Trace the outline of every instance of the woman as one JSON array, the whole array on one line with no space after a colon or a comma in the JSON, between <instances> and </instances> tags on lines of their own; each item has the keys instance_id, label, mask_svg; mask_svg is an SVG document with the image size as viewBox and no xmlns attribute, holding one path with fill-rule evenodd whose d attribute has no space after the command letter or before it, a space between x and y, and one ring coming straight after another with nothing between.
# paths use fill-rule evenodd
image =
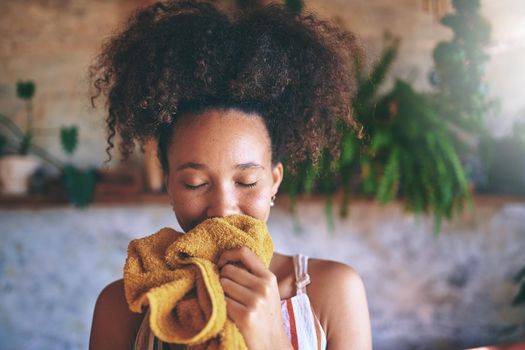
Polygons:
<instances>
[{"instance_id":1,"label":"woman","mask_svg":"<svg viewBox=\"0 0 525 350\"><path fill-rule=\"evenodd\" d=\"M315 161L324 148L336 153L339 122L351 123L350 104L353 91L353 63L359 50L352 35L310 15L291 13L276 4L231 19L210 3L198 1L173 1L140 10L131 18L126 28L108 43L91 71L97 96L104 93L108 99L108 155L115 133L121 135L120 151L125 158L131 153L135 142L142 143L149 139L158 140L159 157L165 173L165 182L174 212L185 233L207 218L244 214L266 222L283 176L283 159L292 168L307 158ZM244 247L223 252L218 263L222 285L226 297L228 317L236 324L250 349L371 349L370 323L365 292L360 276L350 267L337 262L293 257L275 253L268 269L250 249ZM95 307L90 343L91 349L131 349L149 330L143 314L132 314L125 302L122 279L109 284L101 293Z\"/></svg>"}]
</instances>

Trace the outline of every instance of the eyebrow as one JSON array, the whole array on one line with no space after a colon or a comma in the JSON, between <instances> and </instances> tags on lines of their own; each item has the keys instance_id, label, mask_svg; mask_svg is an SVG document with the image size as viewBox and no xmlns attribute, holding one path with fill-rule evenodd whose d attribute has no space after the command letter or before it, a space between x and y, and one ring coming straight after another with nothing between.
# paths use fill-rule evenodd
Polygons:
<instances>
[{"instance_id":1,"label":"eyebrow","mask_svg":"<svg viewBox=\"0 0 525 350\"><path fill-rule=\"evenodd\" d=\"M177 167L176 171L181 171L187 169L193 169L200 170L207 169L207 167L203 164L191 162L187 162Z\"/></svg>"},{"instance_id":2,"label":"eyebrow","mask_svg":"<svg viewBox=\"0 0 525 350\"><path fill-rule=\"evenodd\" d=\"M247 163L237 164L234 168L243 170L255 168L263 169L264 171L264 167L261 165L253 162L249 162Z\"/></svg>"},{"instance_id":3,"label":"eyebrow","mask_svg":"<svg viewBox=\"0 0 525 350\"><path fill-rule=\"evenodd\" d=\"M176 171L181 171L186 169L205 170L209 168L206 165L199 163L192 162L188 162L183 164L176 168ZM265 168L261 165L253 162L247 162L249 163L244 163L238 164L234 166L234 169L246 170L256 168L265 170L263 169Z\"/></svg>"}]
</instances>

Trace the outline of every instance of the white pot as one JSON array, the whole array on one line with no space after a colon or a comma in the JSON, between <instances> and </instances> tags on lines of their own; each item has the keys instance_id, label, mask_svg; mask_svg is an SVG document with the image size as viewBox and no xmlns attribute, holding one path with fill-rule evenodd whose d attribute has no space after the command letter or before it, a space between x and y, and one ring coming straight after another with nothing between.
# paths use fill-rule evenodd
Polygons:
<instances>
[{"instance_id":1,"label":"white pot","mask_svg":"<svg viewBox=\"0 0 525 350\"><path fill-rule=\"evenodd\" d=\"M1 193L5 195L23 195L28 193L28 182L29 178L38 167L40 162L35 158L31 156L11 155L13 156L8 156L0 157L0 182L2 186Z\"/></svg>"}]
</instances>

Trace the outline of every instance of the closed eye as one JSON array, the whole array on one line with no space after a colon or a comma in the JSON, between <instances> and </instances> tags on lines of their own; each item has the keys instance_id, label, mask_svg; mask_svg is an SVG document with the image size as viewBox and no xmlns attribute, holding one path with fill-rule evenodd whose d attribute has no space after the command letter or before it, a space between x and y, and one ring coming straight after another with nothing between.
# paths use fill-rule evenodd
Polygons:
<instances>
[{"instance_id":1,"label":"closed eye","mask_svg":"<svg viewBox=\"0 0 525 350\"><path fill-rule=\"evenodd\" d=\"M195 190L200 188L208 184L206 183L201 183L203 184L196 185L184 184L185 188L191 190Z\"/></svg>"},{"instance_id":2,"label":"closed eye","mask_svg":"<svg viewBox=\"0 0 525 350\"><path fill-rule=\"evenodd\" d=\"M250 188L251 187L255 187L257 185L257 181L256 181L252 183L245 183L237 182L238 185L242 187L246 187Z\"/></svg>"}]
</instances>

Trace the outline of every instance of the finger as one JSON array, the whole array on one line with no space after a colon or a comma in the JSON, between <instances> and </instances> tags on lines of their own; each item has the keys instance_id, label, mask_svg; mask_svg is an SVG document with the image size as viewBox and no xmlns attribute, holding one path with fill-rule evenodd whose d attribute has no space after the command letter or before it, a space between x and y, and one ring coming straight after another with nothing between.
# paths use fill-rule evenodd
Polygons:
<instances>
[{"instance_id":1,"label":"finger","mask_svg":"<svg viewBox=\"0 0 525 350\"><path fill-rule=\"evenodd\" d=\"M264 277L268 274L268 270L260 258L253 252L249 248L245 247L241 247L235 249L229 250L222 253L218 261L217 265L220 269L226 263L234 262L232 263L240 262L251 272L257 276Z\"/></svg>"},{"instance_id":2,"label":"finger","mask_svg":"<svg viewBox=\"0 0 525 350\"><path fill-rule=\"evenodd\" d=\"M244 268L241 268L229 263L224 265L220 270L220 277L227 278L241 285L250 289L257 285L257 281L258 277L252 274Z\"/></svg>"},{"instance_id":3,"label":"finger","mask_svg":"<svg viewBox=\"0 0 525 350\"><path fill-rule=\"evenodd\" d=\"M239 250L240 252L240 246L239 248L235 248L223 251L219 257L218 262L217 260L217 265L219 269L223 267L226 264L231 263L235 263L235 265L242 265L240 258L238 255Z\"/></svg>"},{"instance_id":4,"label":"finger","mask_svg":"<svg viewBox=\"0 0 525 350\"><path fill-rule=\"evenodd\" d=\"M227 278L222 277L224 278L220 278L220 282L226 296L234 300L243 306L247 306L249 302L253 297L253 293L250 289Z\"/></svg>"},{"instance_id":5,"label":"finger","mask_svg":"<svg viewBox=\"0 0 525 350\"><path fill-rule=\"evenodd\" d=\"M246 307L245 307L241 304L233 299L227 296L225 298L226 302L226 306L227 312L228 317L236 323L238 327L242 325L242 322L241 317L246 311Z\"/></svg>"}]
</instances>

